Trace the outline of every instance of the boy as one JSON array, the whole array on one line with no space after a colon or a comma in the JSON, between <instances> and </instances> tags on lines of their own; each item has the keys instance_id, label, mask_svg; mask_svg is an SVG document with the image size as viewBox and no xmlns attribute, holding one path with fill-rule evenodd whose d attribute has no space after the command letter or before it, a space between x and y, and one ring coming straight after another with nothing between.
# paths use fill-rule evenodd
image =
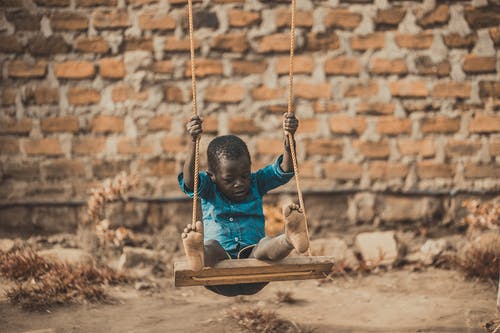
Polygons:
<instances>
[{"instance_id":1,"label":"boy","mask_svg":"<svg viewBox=\"0 0 500 333\"><path fill-rule=\"evenodd\" d=\"M205 266L211 267L221 260L254 257L261 260L279 260L285 258L294 248L300 253L306 252L309 246L304 216L297 204L291 204L284 208L285 226L285 233L274 237L266 237L264 231L264 218L261 198L270 190L287 183L293 176L293 167L290 149L291 142L285 136L284 151L275 162L251 174L251 160L247 146L241 139L233 135L227 135L214 138L207 147L208 171L199 173L198 190L202 205L203 222L197 221L194 226L189 223L182 234L183 244L193 271L199 271ZM202 120L194 115L187 124L187 130L191 137L187 158L178 179L181 189L189 196L193 197L194 177L195 141L202 132ZM207 288L217 293L229 296L254 294L263 288L267 283L253 283L236 285L212 286ZM298 127L298 121L293 114L286 114L283 123L283 129L293 135Z\"/></svg>"}]
</instances>

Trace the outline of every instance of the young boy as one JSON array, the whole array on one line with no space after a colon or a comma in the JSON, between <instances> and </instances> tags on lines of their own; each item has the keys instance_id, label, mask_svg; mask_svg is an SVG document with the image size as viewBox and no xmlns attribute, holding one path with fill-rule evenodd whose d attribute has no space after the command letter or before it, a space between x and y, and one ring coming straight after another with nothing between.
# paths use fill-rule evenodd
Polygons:
<instances>
[{"instance_id":1,"label":"young boy","mask_svg":"<svg viewBox=\"0 0 500 333\"><path fill-rule=\"evenodd\" d=\"M221 260L253 257L263 260L279 260L285 258L294 248L300 253L307 251L309 244L304 217L298 205L290 204L284 208L285 226L285 233L274 237L265 237L262 197L269 191L288 182L293 176L293 169L290 146L296 142L289 142L287 135L284 142L284 153L273 163L251 174L251 160L247 146L241 139L233 135L227 135L214 138L207 147L208 171L199 173L198 193L202 203L203 222L197 221L194 225L188 224L182 235L185 251L193 271L199 271L205 266L211 267ZM183 171L178 178L181 189L189 196L193 197L194 177L195 141L202 132L202 120L194 115L187 124L187 130L191 137L187 158L184 164ZM253 294L261 290L267 283L251 283L236 285L212 286L207 288L217 293L228 296L245 295ZM298 127L298 121L293 114L286 114L283 123L284 131L294 134Z\"/></svg>"}]
</instances>

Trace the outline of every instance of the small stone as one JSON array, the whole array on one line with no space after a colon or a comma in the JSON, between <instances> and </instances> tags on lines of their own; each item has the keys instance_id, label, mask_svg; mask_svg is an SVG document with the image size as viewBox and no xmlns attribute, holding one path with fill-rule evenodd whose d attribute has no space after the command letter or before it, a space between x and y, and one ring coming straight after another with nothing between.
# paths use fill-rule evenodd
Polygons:
<instances>
[{"instance_id":1,"label":"small stone","mask_svg":"<svg viewBox=\"0 0 500 333\"><path fill-rule=\"evenodd\" d=\"M148 266L153 266L158 260L158 255L156 251L151 250L142 248L128 247L124 247L123 252L120 258L118 265L118 270L121 271L124 269L133 268L142 268Z\"/></svg>"},{"instance_id":2,"label":"small stone","mask_svg":"<svg viewBox=\"0 0 500 333\"><path fill-rule=\"evenodd\" d=\"M363 259L368 266L391 265L396 261L398 254L397 246L393 231L388 231L386 232L373 232L361 233L356 236L355 243L360 252Z\"/></svg>"},{"instance_id":3,"label":"small stone","mask_svg":"<svg viewBox=\"0 0 500 333\"><path fill-rule=\"evenodd\" d=\"M449 248L448 240L444 239L435 240L429 239L421 246L419 259L423 264L428 265L432 265L437 258L446 250Z\"/></svg>"},{"instance_id":4,"label":"small stone","mask_svg":"<svg viewBox=\"0 0 500 333\"><path fill-rule=\"evenodd\" d=\"M0 239L0 252L4 252L5 253L10 251L14 248L15 244L13 240L9 239Z\"/></svg>"},{"instance_id":5,"label":"small stone","mask_svg":"<svg viewBox=\"0 0 500 333\"><path fill-rule=\"evenodd\" d=\"M355 255L353 250L349 248L347 244L343 239L337 238L325 238L321 239L311 240L311 252L313 256L333 256L336 264L340 264L344 268L354 269L358 267L359 263Z\"/></svg>"}]
</instances>

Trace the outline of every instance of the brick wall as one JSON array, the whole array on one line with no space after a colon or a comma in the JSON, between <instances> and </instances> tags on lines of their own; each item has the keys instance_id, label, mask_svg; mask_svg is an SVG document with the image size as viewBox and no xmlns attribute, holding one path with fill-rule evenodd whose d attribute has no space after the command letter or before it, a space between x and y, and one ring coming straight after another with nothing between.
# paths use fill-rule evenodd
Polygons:
<instances>
[{"instance_id":1,"label":"brick wall","mask_svg":"<svg viewBox=\"0 0 500 333\"><path fill-rule=\"evenodd\" d=\"M304 190L336 191L341 190L417 192L454 190L498 192L500 181L500 58L500 4L496 1L298 0L295 69L296 112L302 124L296 138ZM181 196L175 182L187 148L184 123L191 114L191 90L186 0L1 0L0 5L0 103L1 203L64 202L85 200L87 189L122 170L141 174L140 196L151 198ZM284 1L213 0L195 2L195 17L199 111L206 121L202 149L213 136L228 133L240 135L248 142L256 168L272 160L281 150L281 118L287 103L289 35L289 3Z\"/></svg>"}]
</instances>

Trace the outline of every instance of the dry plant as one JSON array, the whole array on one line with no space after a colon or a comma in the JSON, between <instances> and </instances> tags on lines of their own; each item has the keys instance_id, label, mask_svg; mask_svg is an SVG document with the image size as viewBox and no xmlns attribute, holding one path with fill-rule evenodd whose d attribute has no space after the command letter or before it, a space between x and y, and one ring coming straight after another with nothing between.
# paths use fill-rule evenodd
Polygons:
<instances>
[{"instance_id":1,"label":"dry plant","mask_svg":"<svg viewBox=\"0 0 500 333\"><path fill-rule=\"evenodd\" d=\"M257 308L253 309L234 309L227 314L228 317L236 322L240 329L247 332L272 333L309 333L314 331L311 329L306 329L301 327L292 321L279 318L275 312L267 311Z\"/></svg>"},{"instance_id":2,"label":"dry plant","mask_svg":"<svg viewBox=\"0 0 500 333\"><path fill-rule=\"evenodd\" d=\"M126 277L106 267L97 267L91 264L79 264L74 266L57 261L51 261L41 257L31 250L19 250L0 254L0 276L14 280L15 286L6 290L6 295L12 303L21 305L23 309L34 310L42 310L55 305L75 303L103 301L111 300L104 290L105 285L122 283L127 281Z\"/></svg>"},{"instance_id":3,"label":"dry plant","mask_svg":"<svg viewBox=\"0 0 500 333\"><path fill-rule=\"evenodd\" d=\"M500 319L495 319L491 321L484 324L483 327L484 329L485 327L486 332L491 333L500 333Z\"/></svg>"},{"instance_id":4,"label":"dry plant","mask_svg":"<svg viewBox=\"0 0 500 333\"><path fill-rule=\"evenodd\" d=\"M284 291L277 291L275 297L276 295L276 303L283 303L292 304L297 303L298 300L295 298L294 297L292 292Z\"/></svg>"},{"instance_id":5,"label":"dry plant","mask_svg":"<svg viewBox=\"0 0 500 333\"><path fill-rule=\"evenodd\" d=\"M465 217L464 221L471 229L488 230L500 230L500 201L499 197L494 199L486 202L482 202L477 199L471 199L465 200L461 205L466 208L468 213Z\"/></svg>"},{"instance_id":6,"label":"dry plant","mask_svg":"<svg viewBox=\"0 0 500 333\"><path fill-rule=\"evenodd\" d=\"M500 235L495 233L485 233L468 244L461 254L456 256L455 263L465 272L468 277L477 277L494 281L498 280L500 273Z\"/></svg>"}]
</instances>

